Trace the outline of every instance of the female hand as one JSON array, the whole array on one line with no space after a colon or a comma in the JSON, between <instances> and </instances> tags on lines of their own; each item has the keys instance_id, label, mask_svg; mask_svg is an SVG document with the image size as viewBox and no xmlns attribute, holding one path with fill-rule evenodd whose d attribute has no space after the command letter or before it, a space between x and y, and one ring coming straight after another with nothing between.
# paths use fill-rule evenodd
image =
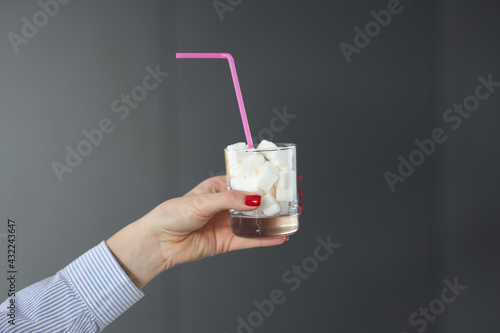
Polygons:
<instances>
[{"instance_id":1,"label":"female hand","mask_svg":"<svg viewBox=\"0 0 500 333\"><path fill-rule=\"evenodd\" d=\"M207 179L184 196L166 201L158 206L142 218L124 228L107 240L107 244L117 260L134 283L140 289L157 275L163 271L176 265L235 250L266 246L272 246L282 244L288 240L288 236L272 238L250 239L237 237L232 234L230 222L229 208L241 211L250 211L258 208L260 204L260 197L253 193L237 191L227 191L226 176L220 176Z\"/></svg>"}]
</instances>

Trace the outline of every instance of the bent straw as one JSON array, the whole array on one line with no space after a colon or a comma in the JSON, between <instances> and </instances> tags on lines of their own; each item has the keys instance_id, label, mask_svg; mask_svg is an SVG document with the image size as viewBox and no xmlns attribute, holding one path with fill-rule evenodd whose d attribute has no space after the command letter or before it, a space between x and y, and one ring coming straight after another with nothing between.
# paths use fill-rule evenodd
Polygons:
<instances>
[{"instance_id":1,"label":"bent straw","mask_svg":"<svg viewBox=\"0 0 500 333\"><path fill-rule=\"evenodd\" d=\"M243 100L240 86L235 66L234 59L229 53L176 53L176 58L203 59L227 59L229 64L230 69L233 81L237 99L247 143L249 148L254 148L252 138L248 121Z\"/></svg>"}]
</instances>

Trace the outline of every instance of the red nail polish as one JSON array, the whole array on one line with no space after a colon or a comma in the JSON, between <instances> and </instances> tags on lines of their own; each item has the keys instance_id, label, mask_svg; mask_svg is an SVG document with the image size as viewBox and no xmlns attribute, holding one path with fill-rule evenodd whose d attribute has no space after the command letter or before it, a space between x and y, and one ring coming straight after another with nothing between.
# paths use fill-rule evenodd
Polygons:
<instances>
[{"instance_id":1,"label":"red nail polish","mask_svg":"<svg viewBox=\"0 0 500 333\"><path fill-rule=\"evenodd\" d=\"M302 198L303 194L301 190L298 190L298 197L299 199Z\"/></svg>"},{"instance_id":2,"label":"red nail polish","mask_svg":"<svg viewBox=\"0 0 500 333\"><path fill-rule=\"evenodd\" d=\"M301 182L302 181L302 177L300 173L298 173L298 182Z\"/></svg>"},{"instance_id":3,"label":"red nail polish","mask_svg":"<svg viewBox=\"0 0 500 333\"><path fill-rule=\"evenodd\" d=\"M285 243L289 241L289 237L287 234L285 241Z\"/></svg>"},{"instance_id":4,"label":"red nail polish","mask_svg":"<svg viewBox=\"0 0 500 333\"><path fill-rule=\"evenodd\" d=\"M261 196L259 195L249 195L245 197L245 205L249 206L254 207L260 206L261 202Z\"/></svg>"},{"instance_id":5,"label":"red nail polish","mask_svg":"<svg viewBox=\"0 0 500 333\"><path fill-rule=\"evenodd\" d=\"M299 204L299 214L302 214L304 210L304 208L303 204Z\"/></svg>"}]
</instances>

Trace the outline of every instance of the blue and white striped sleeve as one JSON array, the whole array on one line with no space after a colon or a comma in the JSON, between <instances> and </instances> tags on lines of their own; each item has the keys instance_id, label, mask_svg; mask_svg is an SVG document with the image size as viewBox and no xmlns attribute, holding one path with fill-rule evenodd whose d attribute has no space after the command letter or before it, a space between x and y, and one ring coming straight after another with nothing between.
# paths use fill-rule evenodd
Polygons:
<instances>
[{"instance_id":1,"label":"blue and white striped sleeve","mask_svg":"<svg viewBox=\"0 0 500 333\"><path fill-rule=\"evenodd\" d=\"M25 288L15 294L15 298L9 298L0 305L0 332L5 333L17 332L44 333L51 332L55 333L60 332L83 333L100 332L115 319L145 295L135 286L119 265L103 240L100 244L91 249L53 276ZM12 312L11 299L14 301L15 308ZM12 313L15 317L12 324Z\"/></svg>"}]
</instances>

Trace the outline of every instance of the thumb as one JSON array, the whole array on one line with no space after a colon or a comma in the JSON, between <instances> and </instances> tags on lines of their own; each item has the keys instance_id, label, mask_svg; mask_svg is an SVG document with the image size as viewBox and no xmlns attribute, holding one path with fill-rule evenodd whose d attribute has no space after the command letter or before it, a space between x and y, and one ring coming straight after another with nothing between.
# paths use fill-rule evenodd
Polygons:
<instances>
[{"instance_id":1,"label":"thumb","mask_svg":"<svg viewBox=\"0 0 500 333\"><path fill-rule=\"evenodd\" d=\"M221 211L231 209L239 211L249 211L257 209L260 204L261 195L250 192L232 190L223 192L202 194L189 197L192 201L190 207L192 211L201 217L210 217ZM253 203L248 202L253 200Z\"/></svg>"}]
</instances>

